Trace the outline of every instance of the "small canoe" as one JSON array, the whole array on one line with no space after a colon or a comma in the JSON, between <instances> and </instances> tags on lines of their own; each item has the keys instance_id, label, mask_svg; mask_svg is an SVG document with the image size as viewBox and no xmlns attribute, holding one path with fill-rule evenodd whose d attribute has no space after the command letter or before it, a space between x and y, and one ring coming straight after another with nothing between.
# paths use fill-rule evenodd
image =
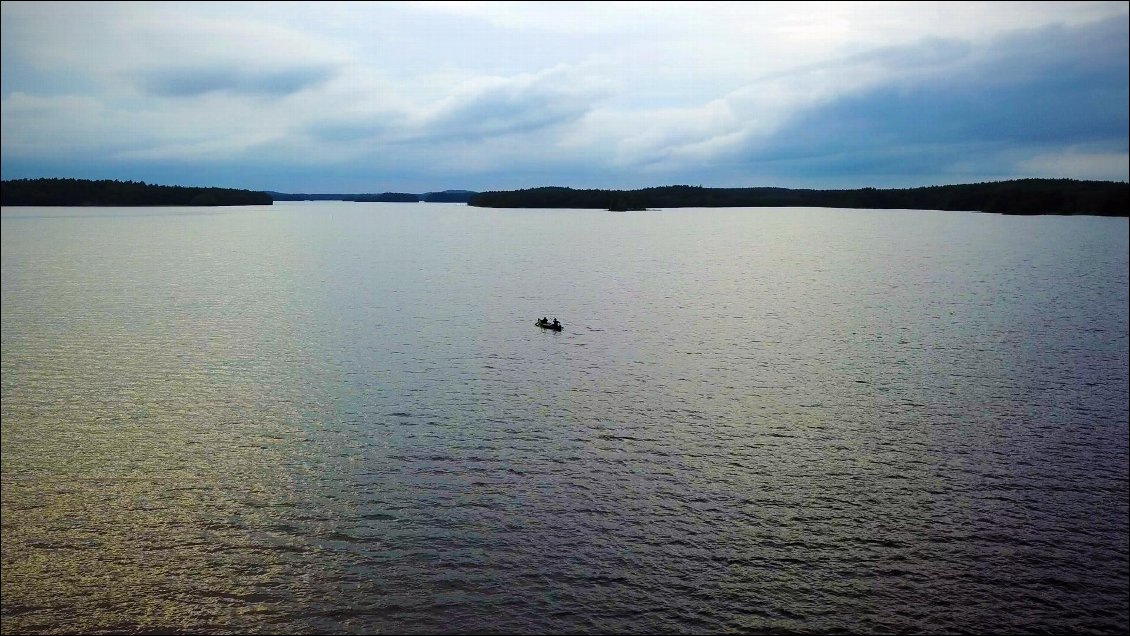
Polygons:
<instances>
[{"instance_id":1,"label":"small canoe","mask_svg":"<svg viewBox=\"0 0 1130 636\"><path fill-rule=\"evenodd\" d=\"M540 321L535 321L535 325L544 329L547 329L555 331L562 331L563 327L560 323L556 324Z\"/></svg>"}]
</instances>

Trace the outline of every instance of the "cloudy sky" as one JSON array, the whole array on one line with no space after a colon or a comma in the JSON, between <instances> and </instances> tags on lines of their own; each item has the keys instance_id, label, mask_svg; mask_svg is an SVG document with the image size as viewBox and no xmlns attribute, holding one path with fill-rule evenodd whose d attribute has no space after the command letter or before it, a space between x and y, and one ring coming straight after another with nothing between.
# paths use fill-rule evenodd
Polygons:
<instances>
[{"instance_id":1,"label":"cloudy sky","mask_svg":"<svg viewBox=\"0 0 1130 636\"><path fill-rule=\"evenodd\" d=\"M359 192L511 189L546 185L622 189L675 184L721 187L771 186L816 188L897 187L1048 177L1126 181L1128 177L1128 2L797 2L515 2L56 3L4 1L2 6L2 178L66 177L304 192Z\"/></svg>"}]
</instances>

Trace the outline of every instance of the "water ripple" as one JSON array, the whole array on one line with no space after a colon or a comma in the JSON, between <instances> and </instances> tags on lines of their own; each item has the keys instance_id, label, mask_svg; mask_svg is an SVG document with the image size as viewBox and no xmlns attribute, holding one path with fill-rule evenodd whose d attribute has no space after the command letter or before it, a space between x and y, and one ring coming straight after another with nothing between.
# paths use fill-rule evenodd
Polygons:
<instances>
[{"instance_id":1,"label":"water ripple","mask_svg":"<svg viewBox=\"0 0 1130 636\"><path fill-rule=\"evenodd\" d=\"M206 216L57 214L3 223L2 510L3 633L469 633L954 633L1123 633L1128 623L1127 229L1125 219L1039 219L906 211L728 210L661 211L635 217L566 210L557 214L382 204L326 209L311 205ZM558 335L531 328L528 317L556 311L567 327Z\"/></svg>"}]
</instances>

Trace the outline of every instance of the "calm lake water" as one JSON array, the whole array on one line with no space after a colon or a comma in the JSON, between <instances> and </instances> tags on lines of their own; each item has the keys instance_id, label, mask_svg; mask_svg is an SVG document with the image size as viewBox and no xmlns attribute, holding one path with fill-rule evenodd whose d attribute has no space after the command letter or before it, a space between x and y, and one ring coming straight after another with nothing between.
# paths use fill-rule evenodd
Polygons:
<instances>
[{"instance_id":1,"label":"calm lake water","mask_svg":"<svg viewBox=\"0 0 1130 636\"><path fill-rule=\"evenodd\" d=\"M1128 225L1126 218L1004 216L959 212L802 209L679 209L638 212L479 209L458 205L317 202L241 208L3 208L2 220L2 632L765 632L1124 632L1128 625ZM533 326L543 314L565 323L561 334Z\"/></svg>"}]
</instances>

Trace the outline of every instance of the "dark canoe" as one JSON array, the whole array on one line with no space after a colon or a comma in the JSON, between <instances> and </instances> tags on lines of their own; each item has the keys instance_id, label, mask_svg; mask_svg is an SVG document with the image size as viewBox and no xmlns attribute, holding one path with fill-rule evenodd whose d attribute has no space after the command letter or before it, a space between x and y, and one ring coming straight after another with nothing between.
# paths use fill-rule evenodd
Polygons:
<instances>
[{"instance_id":1,"label":"dark canoe","mask_svg":"<svg viewBox=\"0 0 1130 636\"><path fill-rule=\"evenodd\" d=\"M559 324L555 325L551 323L544 323L541 321L536 321L535 325L545 329L556 331L562 331L563 326Z\"/></svg>"}]
</instances>

